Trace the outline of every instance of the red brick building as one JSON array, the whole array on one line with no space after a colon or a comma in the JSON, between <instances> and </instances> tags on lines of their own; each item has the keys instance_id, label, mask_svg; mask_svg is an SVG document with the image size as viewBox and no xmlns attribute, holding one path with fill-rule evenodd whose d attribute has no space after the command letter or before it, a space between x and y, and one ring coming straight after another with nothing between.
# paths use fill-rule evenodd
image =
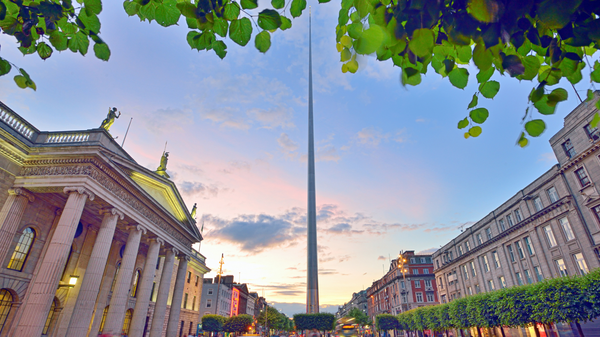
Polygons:
<instances>
[{"instance_id":1,"label":"red brick building","mask_svg":"<svg viewBox=\"0 0 600 337\"><path fill-rule=\"evenodd\" d=\"M402 312L421 306L439 304L436 284L431 255L415 255L414 251L405 251L399 255L397 259L392 260L388 273L380 279L374 282L367 290L368 315L373 321L378 314L389 314L396 315Z\"/></svg>"}]
</instances>

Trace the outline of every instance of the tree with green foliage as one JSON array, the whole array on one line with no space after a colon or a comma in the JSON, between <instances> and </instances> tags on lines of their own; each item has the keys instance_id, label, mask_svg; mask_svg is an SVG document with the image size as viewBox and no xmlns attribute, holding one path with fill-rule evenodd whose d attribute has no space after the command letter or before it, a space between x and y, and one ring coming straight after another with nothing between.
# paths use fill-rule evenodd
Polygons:
<instances>
[{"instance_id":1,"label":"tree with green foliage","mask_svg":"<svg viewBox=\"0 0 600 337\"><path fill-rule=\"evenodd\" d=\"M363 326L368 324L369 323L369 319L368 315L363 312L363 311L356 307L351 309L345 317L354 318L354 322L359 325Z\"/></svg>"},{"instance_id":2,"label":"tree with green foliage","mask_svg":"<svg viewBox=\"0 0 600 337\"><path fill-rule=\"evenodd\" d=\"M392 315L388 314L380 314L375 317L376 327L377 330L381 330L385 331L398 329L399 327L399 323L396 317Z\"/></svg>"},{"instance_id":3,"label":"tree with green foliage","mask_svg":"<svg viewBox=\"0 0 600 337\"><path fill-rule=\"evenodd\" d=\"M524 127L516 143L523 147L529 143L528 137L537 137L546 129L546 123L534 111L543 116L554 114L558 103L568 98L567 89L557 87L563 77L573 87L589 75L589 88L586 100L593 100L595 83L600 83L600 61L593 58L600 45L600 1L590 0L342 0L335 31L342 72L355 73L359 67L357 56L374 54L380 62L389 60L402 69L401 81L403 85L419 85L430 67L457 88L464 89L471 78L467 66L471 61L478 70L476 77L478 87L467 107L468 115L458 122L458 129L465 129L464 138L477 137L482 133L481 125L489 118L489 111L478 101L482 98L493 99L500 90L500 83L492 78L494 74L507 75L515 80L533 82L522 121ZM258 0L125 0L122 5L128 15L166 27L177 24L183 16L189 30L185 39L193 50L211 50L222 59L227 53L226 37L240 46L246 46L254 35L254 46L263 54L271 47L271 34L289 29L292 24L291 18L299 17L306 8L307 0L273 0L258 13ZM92 41L95 56L106 61L110 56L110 48L99 36L101 24L98 15L102 10L102 0L46 0L0 0L0 31L16 39L23 55L36 53L43 59L49 58L55 51L69 50L85 55ZM9 73L13 67L19 73L13 78L19 87L36 89L36 85L27 72L7 60L0 58L0 76ZM600 119L597 113L591 124L596 127ZM318 0L323 4L331 0Z\"/></svg>"},{"instance_id":4,"label":"tree with green foliage","mask_svg":"<svg viewBox=\"0 0 600 337\"><path fill-rule=\"evenodd\" d=\"M240 333L249 331L250 328L254 320L252 316L245 314L240 314L242 315L233 316L226 319L223 325L223 331L228 332Z\"/></svg>"},{"instance_id":5,"label":"tree with green foliage","mask_svg":"<svg viewBox=\"0 0 600 337\"><path fill-rule=\"evenodd\" d=\"M266 311L262 310L257 318L257 323L263 326L268 326L269 329L280 329L284 323L284 319L281 314L276 308L268 306Z\"/></svg>"},{"instance_id":6,"label":"tree with green foliage","mask_svg":"<svg viewBox=\"0 0 600 337\"><path fill-rule=\"evenodd\" d=\"M202 327L204 331L217 332L223 331L223 327L225 323L225 317L218 315L210 314L208 315L204 315L202 318Z\"/></svg>"}]
</instances>

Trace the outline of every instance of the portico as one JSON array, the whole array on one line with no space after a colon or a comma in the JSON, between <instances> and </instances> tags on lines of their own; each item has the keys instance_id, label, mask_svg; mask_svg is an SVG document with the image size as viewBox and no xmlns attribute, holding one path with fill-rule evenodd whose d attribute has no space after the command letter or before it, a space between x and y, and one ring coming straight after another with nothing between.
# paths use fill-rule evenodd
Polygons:
<instances>
[{"instance_id":1,"label":"portico","mask_svg":"<svg viewBox=\"0 0 600 337\"><path fill-rule=\"evenodd\" d=\"M201 241L202 237L173 182L138 164L122 149L104 129L57 133L41 132L7 107L0 103L0 217L0 260L3 264L0 270L0 337L11 336L96 336L100 333L112 336L147 336L176 335L183 287L187 262L194 253L192 244ZM164 321L170 289L173 298L168 321ZM175 288L170 285L172 273L176 271ZM174 271L175 258L180 262Z\"/></svg>"}]
</instances>

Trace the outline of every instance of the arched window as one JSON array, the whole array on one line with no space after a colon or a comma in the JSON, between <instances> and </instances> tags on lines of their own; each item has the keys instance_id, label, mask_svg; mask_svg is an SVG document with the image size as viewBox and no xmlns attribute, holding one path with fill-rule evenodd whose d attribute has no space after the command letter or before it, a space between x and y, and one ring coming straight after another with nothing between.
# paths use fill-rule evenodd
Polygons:
<instances>
[{"instance_id":1,"label":"arched window","mask_svg":"<svg viewBox=\"0 0 600 337\"><path fill-rule=\"evenodd\" d=\"M133 313L133 309L128 309L125 314L125 317L122 330L124 335L129 335L129 333L130 325Z\"/></svg>"},{"instance_id":2,"label":"arched window","mask_svg":"<svg viewBox=\"0 0 600 337\"><path fill-rule=\"evenodd\" d=\"M134 275L133 284L132 283L131 293L131 297L136 297L137 294L138 284L140 276L140 270L137 270Z\"/></svg>"},{"instance_id":3,"label":"arched window","mask_svg":"<svg viewBox=\"0 0 600 337\"><path fill-rule=\"evenodd\" d=\"M24 229L14 250L8 265L7 268L15 270L22 271L25 262L28 256L35 238L35 232L30 226Z\"/></svg>"},{"instance_id":4,"label":"arched window","mask_svg":"<svg viewBox=\"0 0 600 337\"><path fill-rule=\"evenodd\" d=\"M114 276L111 287L110 291L111 293L113 292L115 287L118 274L121 264L120 262L119 262L116 267L115 273Z\"/></svg>"},{"instance_id":5,"label":"arched window","mask_svg":"<svg viewBox=\"0 0 600 337\"><path fill-rule=\"evenodd\" d=\"M103 312L103 314L101 320L99 331L100 333L104 331L103 330L105 322L109 308L109 306L106 306Z\"/></svg>"},{"instance_id":6,"label":"arched window","mask_svg":"<svg viewBox=\"0 0 600 337\"><path fill-rule=\"evenodd\" d=\"M1 333L6 322L6 321L11 309L13 300L12 295L5 289L1 289L0 292L0 333Z\"/></svg>"},{"instance_id":7,"label":"arched window","mask_svg":"<svg viewBox=\"0 0 600 337\"><path fill-rule=\"evenodd\" d=\"M48 334L48 331L53 318L57 302L57 298L55 297L53 301L44 326L42 333L44 336Z\"/></svg>"}]
</instances>

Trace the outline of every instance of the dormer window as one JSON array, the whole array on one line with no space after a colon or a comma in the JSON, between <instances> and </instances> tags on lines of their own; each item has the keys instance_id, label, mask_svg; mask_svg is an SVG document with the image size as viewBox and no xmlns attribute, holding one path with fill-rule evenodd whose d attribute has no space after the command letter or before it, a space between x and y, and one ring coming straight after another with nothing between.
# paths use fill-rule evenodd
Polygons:
<instances>
[{"instance_id":1,"label":"dormer window","mask_svg":"<svg viewBox=\"0 0 600 337\"><path fill-rule=\"evenodd\" d=\"M562 145L566 155L567 155L568 158L573 158L576 154L576 153L570 139L567 139Z\"/></svg>"}]
</instances>

